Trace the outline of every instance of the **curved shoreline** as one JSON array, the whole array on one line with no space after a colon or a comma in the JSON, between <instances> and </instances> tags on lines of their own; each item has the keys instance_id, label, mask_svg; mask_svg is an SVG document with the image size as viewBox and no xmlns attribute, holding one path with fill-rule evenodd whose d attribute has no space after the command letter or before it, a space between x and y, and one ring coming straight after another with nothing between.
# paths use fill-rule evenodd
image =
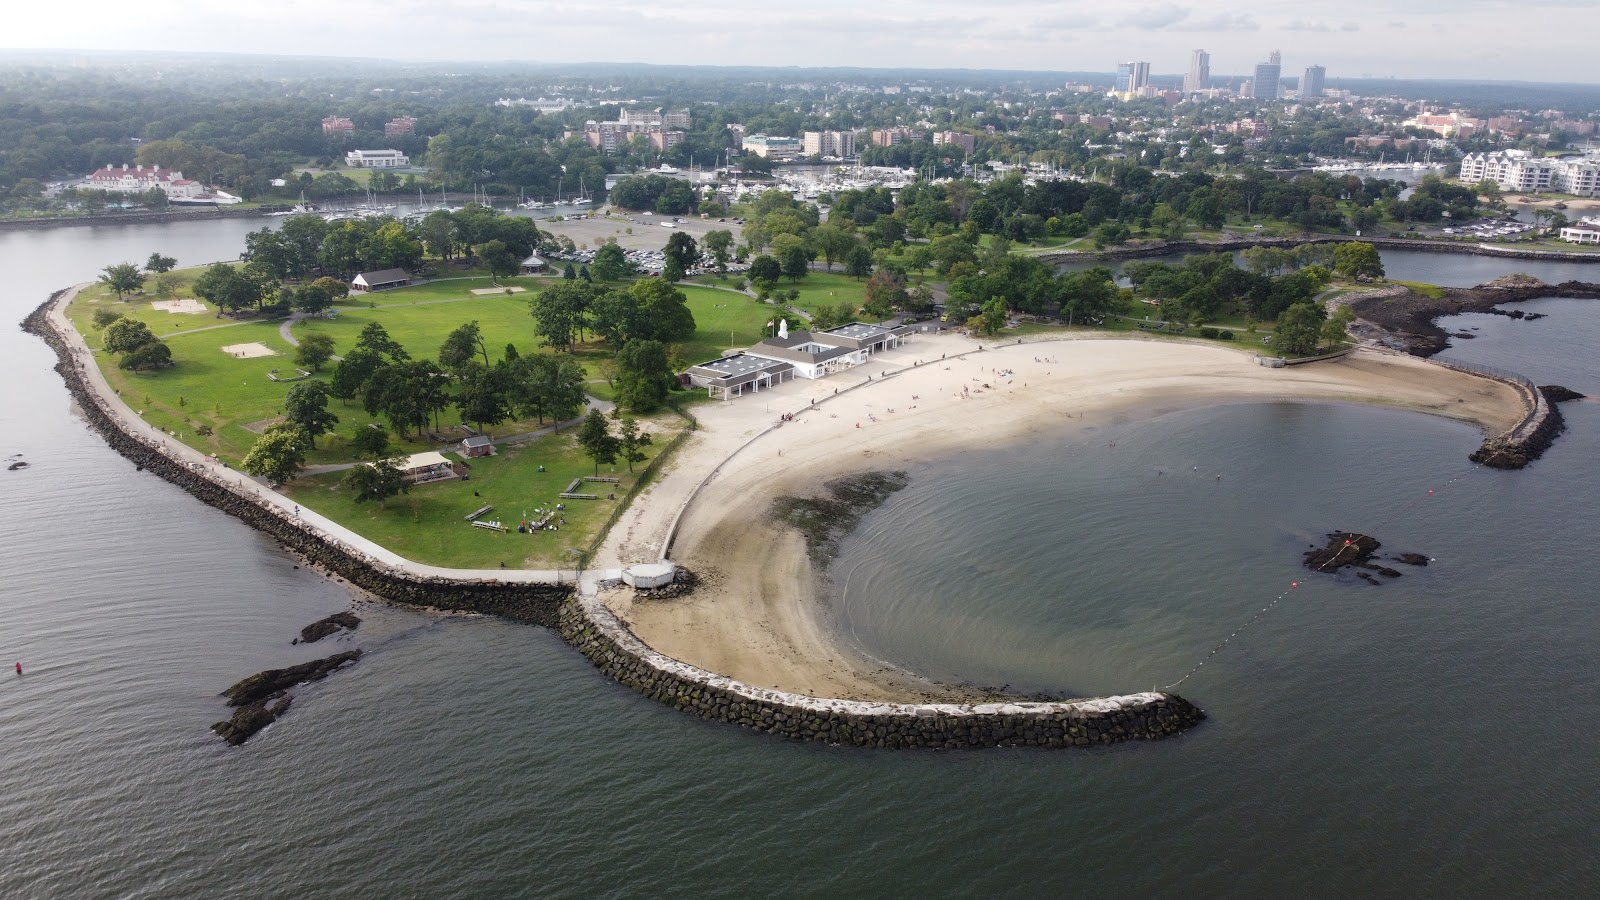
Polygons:
<instances>
[{"instance_id":1,"label":"curved shoreline","mask_svg":"<svg viewBox=\"0 0 1600 900\"><path fill-rule=\"evenodd\" d=\"M676 515L661 514L662 544L671 543L673 558L706 578L694 594L664 602L636 602L626 593L609 594L604 598L642 641L669 656L751 682L806 694L820 688L871 701L937 700L951 690L867 657L828 629L825 601L813 588L816 574L796 533L773 522L768 512L774 496L812 496L825 480L861 471L911 469L931 458L1019 440L1046 429L1086 428L1211 402L1266 400L1326 400L1372 403L1473 421L1491 441L1522 429L1538 409L1537 399L1512 384L1396 354L1361 351L1346 359L1284 370L1254 366L1248 354L1212 345L1120 340L1058 340L968 350L964 358L927 352L921 337L887 376L882 372L811 405L813 385L789 383L766 393L772 409L795 417L780 425L761 415L761 428L734 432L739 421L728 406L702 413L702 419L733 434L711 467L674 473L674 478L699 481ZM982 371L1012 369L1012 385L999 385L963 401L948 388ZM759 397L739 401L761 413Z\"/></svg>"},{"instance_id":2,"label":"curved shoreline","mask_svg":"<svg viewBox=\"0 0 1600 900\"><path fill-rule=\"evenodd\" d=\"M214 468L193 449L138 433L149 428L108 391L87 357L87 348L61 311L82 285L56 292L21 323L24 330L41 338L57 354L56 368L88 424L114 451L194 496L276 538L282 546L383 599L413 605L492 614L551 628L605 673L643 695L699 716L799 740L882 748L922 747L948 749L1011 746L1066 747L1160 738L1178 734L1205 718L1201 710L1177 695L1161 692L1048 703L937 704L865 702L764 689L672 658L650 647L593 595L595 576L612 577L614 569L570 579L584 582L580 593L560 573L498 572L493 574L436 569L361 551L363 540L338 526L316 528L284 497L252 483L236 472Z\"/></svg>"}]
</instances>

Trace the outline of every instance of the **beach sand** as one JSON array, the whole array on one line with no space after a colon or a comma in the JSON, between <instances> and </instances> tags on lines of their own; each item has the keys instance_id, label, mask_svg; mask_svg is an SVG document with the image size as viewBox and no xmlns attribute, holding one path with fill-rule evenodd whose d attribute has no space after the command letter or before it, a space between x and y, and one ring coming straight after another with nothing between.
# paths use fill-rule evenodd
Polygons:
<instances>
[{"instance_id":1,"label":"beach sand","mask_svg":"<svg viewBox=\"0 0 1600 900\"><path fill-rule=\"evenodd\" d=\"M1344 359L1285 369L1261 368L1248 353L1211 344L1129 339L1073 339L995 346L959 359L939 359L975 349L977 342L956 336L919 337L900 349L876 356L870 364L820 381L798 380L729 402L695 409L703 426L672 467L626 514L603 546L598 565L659 560L669 527L684 501L720 462L721 466L684 513L670 557L705 578L693 595L664 601L635 601L631 590L609 592L604 599L643 641L671 657L760 686L831 697L899 701L976 699L972 689L938 685L860 653L832 632L802 535L770 520L771 501L780 495L813 496L825 481L854 471L903 469L950 454L1021 440L1038 431L1093 427L1207 404L1283 400L1328 400L1379 404L1471 421L1495 435L1515 425L1524 415L1523 399L1513 388L1408 357L1363 350ZM761 435L786 412L795 419Z\"/></svg>"}]
</instances>

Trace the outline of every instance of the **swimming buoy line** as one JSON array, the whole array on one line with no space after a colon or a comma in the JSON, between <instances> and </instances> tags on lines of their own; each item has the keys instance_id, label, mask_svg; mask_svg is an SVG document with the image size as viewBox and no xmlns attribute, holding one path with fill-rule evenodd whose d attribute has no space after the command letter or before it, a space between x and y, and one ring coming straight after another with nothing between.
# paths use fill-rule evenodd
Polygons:
<instances>
[{"instance_id":1,"label":"swimming buoy line","mask_svg":"<svg viewBox=\"0 0 1600 900\"><path fill-rule=\"evenodd\" d=\"M1169 691L1181 685L1196 673L1225 647L1236 636L1277 606L1301 585L1295 580L1289 588L1278 595L1260 610L1253 614L1213 648L1192 668L1175 682L1160 689ZM1435 494L1435 490L1442 490L1484 468L1488 462L1504 451L1496 450L1470 469L1447 480L1436 488L1429 488L1426 493L1396 511L1380 523L1376 530L1381 531L1391 523L1404 516ZM1312 571L1320 573L1332 562L1339 557L1335 554Z\"/></svg>"}]
</instances>

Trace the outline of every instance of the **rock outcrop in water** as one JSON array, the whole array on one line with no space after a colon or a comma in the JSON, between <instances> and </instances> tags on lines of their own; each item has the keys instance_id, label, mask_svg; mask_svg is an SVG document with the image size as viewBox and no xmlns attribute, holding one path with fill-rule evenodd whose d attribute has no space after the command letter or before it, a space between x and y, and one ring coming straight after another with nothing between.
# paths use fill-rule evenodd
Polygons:
<instances>
[{"instance_id":1,"label":"rock outcrop in water","mask_svg":"<svg viewBox=\"0 0 1600 900\"><path fill-rule=\"evenodd\" d=\"M288 688L301 684L322 680L346 664L358 660L364 651L357 649L282 669L267 670L245 678L223 692L230 706L240 707L231 718L213 725L211 729L232 745L239 745L274 721L289 708L293 698L287 694Z\"/></svg>"},{"instance_id":2,"label":"rock outcrop in water","mask_svg":"<svg viewBox=\"0 0 1600 900\"><path fill-rule=\"evenodd\" d=\"M1303 564L1314 572L1331 574L1345 568L1362 569L1356 576L1372 584L1381 584L1372 573L1388 578L1399 578L1402 573L1390 567L1373 562L1381 543L1369 535L1347 532L1329 533L1327 544L1321 548L1314 547L1304 553ZM1424 566L1428 565L1428 556L1416 553L1400 553L1390 559L1409 565Z\"/></svg>"},{"instance_id":3,"label":"rock outcrop in water","mask_svg":"<svg viewBox=\"0 0 1600 900\"><path fill-rule=\"evenodd\" d=\"M354 631L362 621L352 612L347 611L333 614L309 625L302 629L296 643L313 643L338 631L342 628Z\"/></svg>"}]
</instances>

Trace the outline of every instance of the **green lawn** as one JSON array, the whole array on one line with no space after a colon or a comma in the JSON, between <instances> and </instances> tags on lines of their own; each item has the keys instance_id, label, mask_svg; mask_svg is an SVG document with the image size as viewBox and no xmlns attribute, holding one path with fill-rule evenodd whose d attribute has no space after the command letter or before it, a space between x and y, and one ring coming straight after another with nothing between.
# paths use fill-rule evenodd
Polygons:
<instances>
[{"instance_id":1,"label":"green lawn","mask_svg":"<svg viewBox=\"0 0 1600 900\"><path fill-rule=\"evenodd\" d=\"M785 291L795 289L800 290L800 298L791 305L809 312L822 305L836 306L840 303L848 302L858 306L865 302L865 279L852 278L841 273L811 272L807 277L795 282L785 279L780 280L777 290Z\"/></svg>"},{"instance_id":2,"label":"green lawn","mask_svg":"<svg viewBox=\"0 0 1600 900\"><path fill-rule=\"evenodd\" d=\"M176 332L234 322L230 319L217 320L215 308L207 304L207 311L199 314L174 313L153 309L153 302L184 298L193 298L192 285L204 270L195 268L168 273L173 288L170 295L158 293L155 276L148 277L143 292L126 295L124 301L118 301L114 293L102 285L97 284L84 289L67 309L67 316L81 332L90 338L91 346L98 346L98 335L92 324L92 316L99 308L111 308L125 317L143 322L160 338Z\"/></svg>"},{"instance_id":3,"label":"green lawn","mask_svg":"<svg viewBox=\"0 0 1600 900\"><path fill-rule=\"evenodd\" d=\"M1420 282L1391 280L1391 283L1406 287L1416 294L1433 299L1442 299L1446 294L1446 289L1436 285Z\"/></svg>"},{"instance_id":4,"label":"green lawn","mask_svg":"<svg viewBox=\"0 0 1600 900\"><path fill-rule=\"evenodd\" d=\"M282 488L293 500L412 560L428 564L462 568L549 568L574 565L578 550L586 549L638 476L628 472L627 465L600 466L600 474L622 478L620 484L588 483L580 491L600 495L600 500L560 500L557 495L576 477L594 474L594 465L576 446L573 429L519 446L500 446L496 456L471 460L470 478L416 486L409 493L388 499L386 508L374 503L356 504L341 483L343 472L299 478ZM520 535L515 528L525 515L533 519L537 508L552 509L557 502L564 504L567 525L559 530ZM488 503L496 508L480 520L499 521L511 530L505 534L471 526L463 517ZM669 432L656 434L652 445L643 449L652 457L673 437ZM603 499L612 492L617 501Z\"/></svg>"},{"instance_id":5,"label":"green lawn","mask_svg":"<svg viewBox=\"0 0 1600 900\"><path fill-rule=\"evenodd\" d=\"M91 347L99 347L100 333L91 327L92 311L107 304L150 325L172 350L176 365L162 371L133 373L121 370L103 354L96 354L111 385L153 425L183 437L184 442L238 465L266 423L278 416L290 383L272 381L267 375L275 368L284 376L294 375L293 347L279 337L279 322L220 320L211 314L179 315L152 310L147 299L119 304L99 287L84 291L67 311ZM484 331L491 359L500 360L509 342L524 354L554 351L541 347L527 303L533 292L472 296L470 288L488 283L486 278L435 283L354 298L340 305L337 319L306 320L294 327L297 335L320 332L333 336L338 354L350 350L363 327L376 320L416 358L435 358L448 332L475 319ZM683 365L715 358L731 347L745 347L758 342L774 308L736 293L692 285L682 286L699 328L694 338L674 348ZM342 419L333 434L321 436L309 461L314 464L348 462L347 436L374 419L357 405L334 400L331 410ZM604 380L611 349L593 342L580 346L575 354L594 380L585 389L601 399L612 399L612 390ZM226 345L262 343L278 355L241 360L220 349ZM514 422L495 427L493 434L530 432L548 423ZM420 441L398 441L397 452L419 452L433 447ZM440 428L450 430L460 424L454 409L440 414ZM191 282L200 270L190 270L182 275Z\"/></svg>"},{"instance_id":6,"label":"green lawn","mask_svg":"<svg viewBox=\"0 0 1600 900\"><path fill-rule=\"evenodd\" d=\"M679 353L686 365L718 358L726 349L747 347L762 340L764 328L776 308L745 295L685 283L678 285L688 299L688 304L695 317L697 332L694 338L680 346Z\"/></svg>"}]
</instances>

